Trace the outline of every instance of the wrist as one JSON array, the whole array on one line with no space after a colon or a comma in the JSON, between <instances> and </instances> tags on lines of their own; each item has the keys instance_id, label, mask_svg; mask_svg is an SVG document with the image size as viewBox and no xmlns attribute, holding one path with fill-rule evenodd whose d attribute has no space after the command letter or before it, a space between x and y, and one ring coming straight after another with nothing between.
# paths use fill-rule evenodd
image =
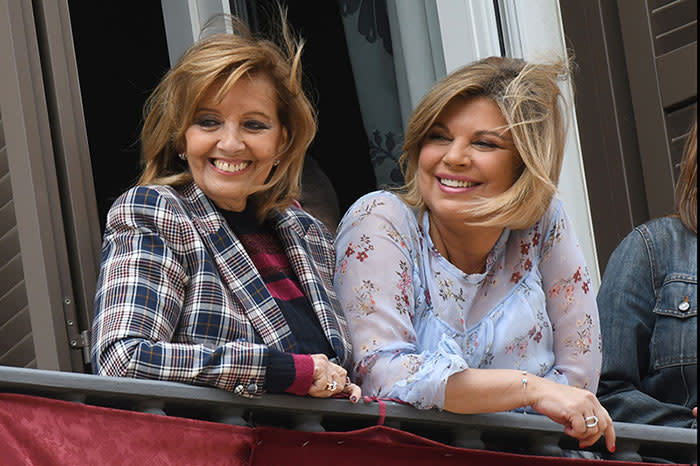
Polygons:
<instances>
[{"instance_id":1,"label":"wrist","mask_svg":"<svg viewBox=\"0 0 700 466\"><path fill-rule=\"evenodd\" d=\"M523 410L523 414L527 413L526 407L529 406L527 389L529 381L528 375L527 371L523 370L520 375L521 379L520 380L522 390L523 406L522 404Z\"/></svg>"},{"instance_id":2,"label":"wrist","mask_svg":"<svg viewBox=\"0 0 700 466\"><path fill-rule=\"evenodd\" d=\"M307 394L312 385L315 365L314 361L311 355L303 354L293 354L293 359L295 371L295 377L293 383L284 391L288 393L303 396Z\"/></svg>"},{"instance_id":3,"label":"wrist","mask_svg":"<svg viewBox=\"0 0 700 466\"><path fill-rule=\"evenodd\" d=\"M542 389L542 383L546 380L542 378L530 373L526 373L527 381L527 390L524 398L525 406L533 407L533 406L537 405L541 395L540 393Z\"/></svg>"}]
</instances>

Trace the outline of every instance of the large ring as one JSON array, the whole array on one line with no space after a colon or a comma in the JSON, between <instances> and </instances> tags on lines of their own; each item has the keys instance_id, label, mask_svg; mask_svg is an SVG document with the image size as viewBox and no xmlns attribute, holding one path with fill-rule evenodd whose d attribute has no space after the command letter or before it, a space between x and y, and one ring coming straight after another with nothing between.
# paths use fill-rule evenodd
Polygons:
<instances>
[{"instance_id":1,"label":"large ring","mask_svg":"<svg viewBox=\"0 0 700 466\"><path fill-rule=\"evenodd\" d=\"M597 426L599 419L594 415L585 418L586 426L587 428L591 428Z\"/></svg>"},{"instance_id":2,"label":"large ring","mask_svg":"<svg viewBox=\"0 0 700 466\"><path fill-rule=\"evenodd\" d=\"M335 391L337 387L337 383L335 380L331 383L332 382L327 383L326 388L326 390L331 391Z\"/></svg>"}]
</instances>

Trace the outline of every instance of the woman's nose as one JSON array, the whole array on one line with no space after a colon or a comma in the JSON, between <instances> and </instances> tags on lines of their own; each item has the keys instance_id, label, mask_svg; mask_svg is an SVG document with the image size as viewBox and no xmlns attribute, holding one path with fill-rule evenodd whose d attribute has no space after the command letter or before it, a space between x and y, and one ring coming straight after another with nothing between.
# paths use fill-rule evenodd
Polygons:
<instances>
[{"instance_id":1,"label":"woman's nose","mask_svg":"<svg viewBox=\"0 0 700 466\"><path fill-rule=\"evenodd\" d=\"M226 153L234 153L243 149L244 145L241 135L236 127L232 125L225 125L222 129L217 145L220 150Z\"/></svg>"},{"instance_id":2,"label":"woman's nose","mask_svg":"<svg viewBox=\"0 0 700 466\"><path fill-rule=\"evenodd\" d=\"M471 145L454 141L450 146L447 151L443 157L443 160L446 164L455 166L466 165L471 162Z\"/></svg>"}]
</instances>

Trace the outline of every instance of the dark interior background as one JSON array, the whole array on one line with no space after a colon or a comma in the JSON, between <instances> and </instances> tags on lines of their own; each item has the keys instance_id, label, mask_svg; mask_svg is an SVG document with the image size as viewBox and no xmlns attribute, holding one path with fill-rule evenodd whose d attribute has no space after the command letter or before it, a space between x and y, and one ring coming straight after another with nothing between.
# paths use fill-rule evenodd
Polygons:
<instances>
[{"instance_id":1,"label":"dark interior background","mask_svg":"<svg viewBox=\"0 0 700 466\"><path fill-rule=\"evenodd\" d=\"M169 67L168 49L160 2L139 2L138 13L120 3L86 2L70 0L69 4L78 69L101 228L104 229L106 214L115 198L135 183L140 172L140 152L139 135L142 123L142 108L145 100ZM334 189L341 215L360 195L377 188L369 156L367 138L362 124L340 15L336 1L288 2L289 22L306 41L303 59L305 86L316 107L319 117L319 129L309 153L328 177ZM267 31L271 20L279 18L271 0L248 1L249 18L253 29Z\"/></svg>"}]
</instances>

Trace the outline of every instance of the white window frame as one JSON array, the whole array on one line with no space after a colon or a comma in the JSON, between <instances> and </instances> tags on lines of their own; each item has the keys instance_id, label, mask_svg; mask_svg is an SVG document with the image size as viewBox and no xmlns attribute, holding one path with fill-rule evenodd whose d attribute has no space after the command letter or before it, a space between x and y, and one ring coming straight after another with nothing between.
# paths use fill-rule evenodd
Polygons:
<instances>
[{"instance_id":1,"label":"white window frame","mask_svg":"<svg viewBox=\"0 0 700 466\"><path fill-rule=\"evenodd\" d=\"M190 46L200 38L203 26L213 17L218 14L234 14L247 23L247 14L244 0L204 0L161 0L161 6L163 15L170 62L171 66L175 64ZM223 22L219 27L221 32L225 31L229 32L230 26ZM219 32L215 27L210 32ZM230 8L232 3L234 12Z\"/></svg>"}]
</instances>

